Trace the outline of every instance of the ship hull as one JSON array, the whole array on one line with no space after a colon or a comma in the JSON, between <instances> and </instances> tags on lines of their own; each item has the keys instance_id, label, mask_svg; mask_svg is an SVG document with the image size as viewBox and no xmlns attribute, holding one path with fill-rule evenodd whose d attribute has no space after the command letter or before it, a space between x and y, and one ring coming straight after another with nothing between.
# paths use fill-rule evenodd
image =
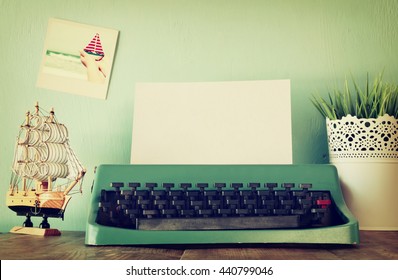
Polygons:
<instances>
[{"instance_id":1,"label":"ship hull","mask_svg":"<svg viewBox=\"0 0 398 280\"><path fill-rule=\"evenodd\" d=\"M70 198L69 196L65 196L62 192L45 192L38 194L33 191L29 191L25 193L21 192L12 194L8 193L7 196L7 206L18 215L23 216L27 215L34 216L43 216L59 218L63 218L64 214L65 208Z\"/></svg>"},{"instance_id":2,"label":"ship hull","mask_svg":"<svg viewBox=\"0 0 398 280\"><path fill-rule=\"evenodd\" d=\"M9 210L10 209L15 212L19 216L25 216L28 214L31 216L39 216L41 217L45 215L45 216L55 218L63 218L64 216L64 212L62 209L56 208L34 208L27 206L23 206L21 205L17 206L13 205L15 206L9 206Z\"/></svg>"}]
</instances>

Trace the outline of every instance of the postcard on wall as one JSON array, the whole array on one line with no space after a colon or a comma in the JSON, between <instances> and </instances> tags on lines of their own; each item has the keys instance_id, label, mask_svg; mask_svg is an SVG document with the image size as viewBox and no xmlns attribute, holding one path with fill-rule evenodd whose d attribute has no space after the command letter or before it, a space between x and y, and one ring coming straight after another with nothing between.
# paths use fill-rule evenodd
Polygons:
<instances>
[{"instance_id":1,"label":"postcard on wall","mask_svg":"<svg viewBox=\"0 0 398 280\"><path fill-rule=\"evenodd\" d=\"M43 53L43 57L36 86L53 90L103 99L106 99L119 31L111 29L82 24L54 18L50 18L47 31Z\"/></svg>"}]
</instances>

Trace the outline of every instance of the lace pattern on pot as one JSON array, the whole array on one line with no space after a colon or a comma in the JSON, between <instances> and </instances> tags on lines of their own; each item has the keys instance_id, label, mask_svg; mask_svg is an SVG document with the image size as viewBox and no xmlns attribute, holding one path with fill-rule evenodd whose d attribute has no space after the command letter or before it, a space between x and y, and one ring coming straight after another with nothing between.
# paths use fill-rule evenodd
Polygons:
<instances>
[{"instance_id":1,"label":"lace pattern on pot","mask_svg":"<svg viewBox=\"0 0 398 280\"><path fill-rule=\"evenodd\" d=\"M339 120L326 120L329 145L329 152L330 160L339 159L355 159L362 158L385 159L398 160L398 120L388 115L376 118L362 119L349 115Z\"/></svg>"}]
</instances>

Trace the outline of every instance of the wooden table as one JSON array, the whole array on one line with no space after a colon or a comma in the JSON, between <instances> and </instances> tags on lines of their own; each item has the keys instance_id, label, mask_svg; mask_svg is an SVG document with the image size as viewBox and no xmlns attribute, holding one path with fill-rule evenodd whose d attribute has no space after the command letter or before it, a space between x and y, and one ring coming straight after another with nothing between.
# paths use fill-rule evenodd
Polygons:
<instances>
[{"instance_id":1,"label":"wooden table","mask_svg":"<svg viewBox=\"0 0 398 280\"><path fill-rule=\"evenodd\" d=\"M67 260L101 260L186 260L251 260L255 259L260 260L380 260L398 260L398 231L360 231L361 244L357 245L325 245L303 244L244 244L214 245L198 245L126 246L88 246L84 244L85 232L63 232L61 236L53 237L45 237L6 233L0 234L0 260L31 260L35 259L42 260L52 259Z\"/></svg>"}]
</instances>

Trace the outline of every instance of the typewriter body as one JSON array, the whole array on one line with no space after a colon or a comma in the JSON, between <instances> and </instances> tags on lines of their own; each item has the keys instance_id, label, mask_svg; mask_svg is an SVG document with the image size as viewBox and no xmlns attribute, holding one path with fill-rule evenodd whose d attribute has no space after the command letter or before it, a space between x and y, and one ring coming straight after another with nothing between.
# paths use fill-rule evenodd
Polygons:
<instances>
[{"instance_id":1,"label":"typewriter body","mask_svg":"<svg viewBox=\"0 0 398 280\"><path fill-rule=\"evenodd\" d=\"M345 204L340 186L336 168L332 165L168 165L132 165L100 165L96 170L89 210L85 241L86 245L180 244L262 243L308 243L331 244L359 244L358 223Z\"/></svg>"}]
</instances>

